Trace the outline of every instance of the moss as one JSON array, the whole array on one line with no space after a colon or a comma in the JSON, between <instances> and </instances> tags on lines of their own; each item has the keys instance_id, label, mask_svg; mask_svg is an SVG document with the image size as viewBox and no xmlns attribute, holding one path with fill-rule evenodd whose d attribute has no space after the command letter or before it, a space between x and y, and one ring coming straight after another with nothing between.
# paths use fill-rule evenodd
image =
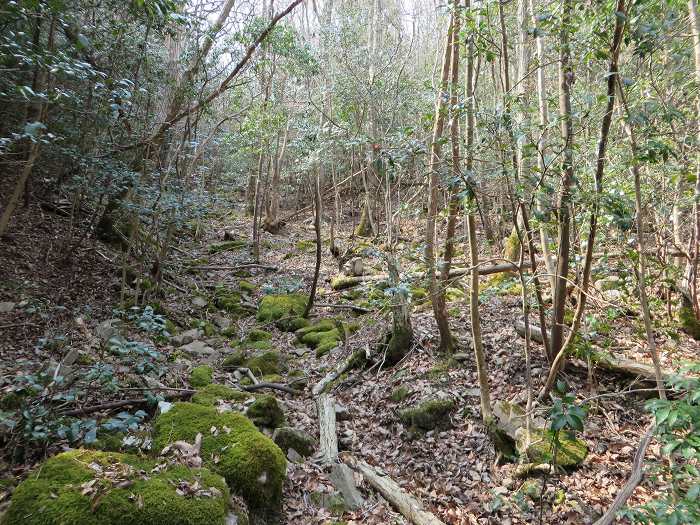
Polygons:
<instances>
[{"instance_id":1,"label":"moss","mask_svg":"<svg viewBox=\"0 0 700 525\"><path fill-rule=\"evenodd\" d=\"M421 303L425 302L428 298L429 294L427 288L417 287L411 287L410 293L412 300L417 303Z\"/></svg>"},{"instance_id":2,"label":"moss","mask_svg":"<svg viewBox=\"0 0 700 525\"><path fill-rule=\"evenodd\" d=\"M322 332L332 330L336 327L336 323L331 319L324 319L312 324L311 324L306 327L298 329L295 333L298 340L302 340L302 337L307 334L313 332Z\"/></svg>"},{"instance_id":3,"label":"moss","mask_svg":"<svg viewBox=\"0 0 700 525\"><path fill-rule=\"evenodd\" d=\"M285 321L285 330L289 332L294 332L299 329L306 327L310 325L310 321L308 319L301 317L297 317Z\"/></svg>"},{"instance_id":4,"label":"moss","mask_svg":"<svg viewBox=\"0 0 700 525\"><path fill-rule=\"evenodd\" d=\"M244 280L240 280L238 284L239 288L240 291L249 295L255 292L257 288L254 284L248 281Z\"/></svg>"},{"instance_id":5,"label":"moss","mask_svg":"<svg viewBox=\"0 0 700 525\"><path fill-rule=\"evenodd\" d=\"M254 422L256 426L262 426L272 428L276 428L282 425L285 419L284 413L280 407L275 397L271 395L262 395L257 398L248 408L245 415Z\"/></svg>"},{"instance_id":6,"label":"moss","mask_svg":"<svg viewBox=\"0 0 700 525\"><path fill-rule=\"evenodd\" d=\"M386 353L385 364L388 366L392 366L399 362L411 349L413 341L413 331L408 327L407 329L397 329L386 335L385 342Z\"/></svg>"},{"instance_id":7,"label":"moss","mask_svg":"<svg viewBox=\"0 0 700 525\"><path fill-rule=\"evenodd\" d=\"M210 406L215 406L221 400L242 403L256 396L252 394L231 388L227 386L218 384L210 384L200 389L192 396L192 403Z\"/></svg>"},{"instance_id":8,"label":"moss","mask_svg":"<svg viewBox=\"0 0 700 525\"><path fill-rule=\"evenodd\" d=\"M436 428L450 428L450 423L449 414L454 410L455 406L454 400L448 399L441 399L439 400L431 400L423 402L415 407L400 411L399 418L406 426L423 430L432 430Z\"/></svg>"},{"instance_id":9,"label":"moss","mask_svg":"<svg viewBox=\"0 0 700 525\"><path fill-rule=\"evenodd\" d=\"M215 254L228 251L234 251L242 249L248 247L248 242L244 240L232 240L219 243L215 243L209 246L208 250L209 254Z\"/></svg>"},{"instance_id":10,"label":"moss","mask_svg":"<svg viewBox=\"0 0 700 525\"><path fill-rule=\"evenodd\" d=\"M206 466L224 477L232 491L242 496L248 505L252 516L263 517L278 514L280 510L283 484L286 473L286 461L283 453L271 440L258 431L249 419L238 413L227 412L220 414L214 408L190 403L175 403L171 410L157 418L154 425L154 450L160 450L168 444L181 439L192 444L198 432L204 435L200 454Z\"/></svg>"},{"instance_id":11,"label":"moss","mask_svg":"<svg viewBox=\"0 0 700 525\"><path fill-rule=\"evenodd\" d=\"M504 250L503 255L505 259L512 261L516 261L519 259L520 245L520 240L514 227L511 233L505 240L504 243Z\"/></svg>"},{"instance_id":12,"label":"moss","mask_svg":"<svg viewBox=\"0 0 700 525\"><path fill-rule=\"evenodd\" d=\"M316 323L296 331L295 333L298 341L316 349L316 353L317 357L321 357L334 348L342 341L344 333L338 327L337 323L329 319L325 319Z\"/></svg>"},{"instance_id":13,"label":"moss","mask_svg":"<svg viewBox=\"0 0 700 525\"><path fill-rule=\"evenodd\" d=\"M236 338L238 335L238 330L236 326L232 325L227 328L221 331L221 335L226 337L230 339Z\"/></svg>"},{"instance_id":14,"label":"moss","mask_svg":"<svg viewBox=\"0 0 700 525\"><path fill-rule=\"evenodd\" d=\"M688 305L684 305L679 310L679 318L682 329L695 340L700 340L700 322L695 316L692 307Z\"/></svg>"},{"instance_id":15,"label":"moss","mask_svg":"<svg viewBox=\"0 0 700 525\"><path fill-rule=\"evenodd\" d=\"M244 351L237 351L224 358L222 365L225 368L237 368L243 366L247 358L247 353Z\"/></svg>"},{"instance_id":16,"label":"moss","mask_svg":"<svg viewBox=\"0 0 700 525\"><path fill-rule=\"evenodd\" d=\"M304 431L289 427L281 427L276 429L273 435L273 440L285 454L290 449L294 450L304 457L308 457L313 454L315 446L315 441L313 437Z\"/></svg>"},{"instance_id":17,"label":"moss","mask_svg":"<svg viewBox=\"0 0 700 525\"><path fill-rule=\"evenodd\" d=\"M209 385L212 383L213 372L211 367L206 365L203 365L196 367L191 371L190 378L190 385L196 388L203 387Z\"/></svg>"},{"instance_id":18,"label":"moss","mask_svg":"<svg viewBox=\"0 0 700 525\"><path fill-rule=\"evenodd\" d=\"M338 275L331 280L331 288L334 290L342 290L353 287L361 283L362 279L358 277L348 276L342 275Z\"/></svg>"},{"instance_id":19,"label":"moss","mask_svg":"<svg viewBox=\"0 0 700 525\"><path fill-rule=\"evenodd\" d=\"M270 350L272 347L272 342L267 340L256 341L252 342L245 340L241 344L244 348L252 350Z\"/></svg>"},{"instance_id":20,"label":"moss","mask_svg":"<svg viewBox=\"0 0 700 525\"><path fill-rule=\"evenodd\" d=\"M311 252L315 250L316 244L315 240L299 240L295 245L296 250L300 252Z\"/></svg>"},{"instance_id":21,"label":"moss","mask_svg":"<svg viewBox=\"0 0 700 525\"><path fill-rule=\"evenodd\" d=\"M281 375L277 374L267 374L269 375L264 375L260 378L262 382L275 383L283 383L284 379Z\"/></svg>"},{"instance_id":22,"label":"moss","mask_svg":"<svg viewBox=\"0 0 700 525\"><path fill-rule=\"evenodd\" d=\"M286 295L268 295L263 298L258 309L257 318L258 322L269 323L274 322L279 329L289 331L292 329L292 320L302 316L305 310L308 298L300 294L290 294Z\"/></svg>"},{"instance_id":23,"label":"moss","mask_svg":"<svg viewBox=\"0 0 700 525\"><path fill-rule=\"evenodd\" d=\"M215 291L214 303L217 308L225 311L231 314L236 318L244 317L252 313L251 309L247 306L243 304L240 292L233 291L220 285Z\"/></svg>"},{"instance_id":24,"label":"moss","mask_svg":"<svg viewBox=\"0 0 700 525\"><path fill-rule=\"evenodd\" d=\"M52 525L67 524L94 525L161 525L166 523L176 525L193 525L224 524L227 511L228 489L223 479L206 469L190 469L182 465L170 465L155 471L156 462L125 454L83 450L65 452L47 460L39 470L16 488L9 507L2 521L3 525ZM192 487L196 482L206 493L188 496L178 493L178 486L184 483ZM85 492L83 484L97 480L91 487L95 492ZM118 485L123 481L124 487Z\"/></svg>"},{"instance_id":25,"label":"moss","mask_svg":"<svg viewBox=\"0 0 700 525\"><path fill-rule=\"evenodd\" d=\"M361 215L360 220L354 231L354 234L359 237L371 237L373 232L371 227L369 213L367 207L363 206Z\"/></svg>"},{"instance_id":26,"label":"moss","mask_svg":"<svg viewBox=\"0 0 700 525\"><path fill-rule=\"evenodd\" d=\"M517 447L521 454L526 456L528 460L534 463L552 463L555 458L555 465L563 467L572 467L581 463L586 457L588 453L588 449L587 444L570 433L562 431L558 434L559 444L557 449L556 458L553 457L554 434L550 431L538 430L533 430L530 434L530 443L525 450L524 436L517 442Z\"/></svg>"},{"instance_id":27,"label":"moss","mask_svg":"<svg viewBox=\"0 0 700 525\"><path fill-rule=\"evenodd\" d=\"M282 358L279 352L271 351L260 355L255 356L245 361L244 366L250 369L254 374L259 375L279 374L283 364Z\"/></svg>"},{"instance_id":28,"label":"moss","mask_svg":"<svg viewBox=\"0 0 700 525\"><path fill-rule=\"evenodd\" d=\"M410 389L404 386L400 386L391 393L390 398L392 401L398 403L409 397L413 393Z\"/></svg>"},{"instance_id":29,"label":"moss","mask_svg":"<svg viewBox=\"0 0 700 525\"><path fill-rule=\"evenodd\" d=\"M447 287L445 294L446 301L449 302L461 300L465 298L465 294L463 290L453 287Z\"/></svg>"},{"instance_id":30,"label":"moss","mask_svg":"<svg viewBox=\"0 0 700 525\"><path fill-rule=\"evenodd\" d=\"M203 334L207 337L211 337L215 335L217 330L214 324L210 322L205 322L201 324L201 328L203 332Z\"/></svg>"}]
</instances>

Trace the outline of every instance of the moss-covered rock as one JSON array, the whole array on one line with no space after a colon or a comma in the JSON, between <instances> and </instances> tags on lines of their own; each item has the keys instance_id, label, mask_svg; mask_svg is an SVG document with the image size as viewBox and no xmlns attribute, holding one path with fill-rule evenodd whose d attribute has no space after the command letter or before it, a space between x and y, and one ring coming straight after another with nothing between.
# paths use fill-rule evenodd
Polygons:
<instances>
[{"instance_id":1,"label":"moss-covered rock","mask_svg":"<svg viewBox=\"0 0 700 525\"><path fill-rule=\"evenodd\" d=\"M289 449L293 449L303 457L308 457L313 454L316 443L314 438L305 431L290 427L280 427L274 431L272 439L279 447L283 452L287 453Z\"/></svg>"},{"instance_id":2,"label":"moss-covered rock","mask_svg":"<svg viewBox=\"0 0 700 525\"><path fill-rule=\"evenodd\" d=\"M245 280L241 280L238 284L239 288L240 291L249 295L254 293L255 292L257 288L254 284L250 282Z\"/></svg>"},{"instance_id":3,"label":"moss-covered rock","mask_svg":"<svg viewBox=\"0 0 700 525\"><path fill-rule=\"evenodd\" d=\"M229 289L223 286L220 286L216 288L214 296L214 304L218 309L223 310L237 318L246 316L252 314L252 309L242 302L242 298L240 293Z\"/></svg>"},{"instance_id":4,"label":"moss-covered rock","mask_svg":"<svg viewBox=\"0 0 700 525\"><path fill-rule=\"evenodd\" d=\"M398 403L411 396L412 392L410 389L404 386L401 386L392 391L390 398L393 402Z\"/></svg>"},{"instance_id":5,"label":"moss-covered rock","mask_svg":"<svg viewBox=\"0 0 700 525\"><path fill-rule=\"evenodd\" d=\"M284 322L285 330L289 332L294 332L299 329L309 326L311 324L309 320L305 318L301 317L297 317L288 320Z\"/></svg>"},{"instance_id":6,"label":"moss-covered rock","mask_svg":"<svg viewBox=\"0 0 700 525\"><path fill-rule=\"evenodd\" d=\"M230 489L244 498L249 508L253 522L274 521L280 510L283 483L286 473L286 460L281 450L268 438L258 431L254 424L243 415L233 412L217 413L215 408L191 403L175 403L171 409L157 418L154 425L154 448L159 451L168 444L181 439L192 444L198 433L203 435L200 455L204 461L204 465L225 478Z\"/></svg>"},{"instance_id":7,"label":"moss-covered rock","mask_svg":"<svg viewBox=\"0 0 700 525\"><path fill-rule=\"evenodd\" d=\"M47 460L39 470L16 488L9 507L2 520L3 525L164 525L197 525L224 524L227 510L228 490L223 478L205 469L193 469L180 465L170 465L155 471L156 462L131 455L85 450L65 452ZM199 487L193 491L196 483Z\"/></svg>"},{"instance_id":8,"label":"moss-covered rock","mask_svg":"<svg viewBox=\"0 0 700 525\"><path fill-rule=\"evenodd\" d=\"M407 427L428 431L437 428L449 428L451 425L449 414L455 409L455 401L451 399L437 399L425 401L414 407L403 410L399 412L399 418Z\"/></svg>"},{"instance_id":9,"label":"moss-covered rock","mask_svg":"<svg viewBox=\"0 0 700 525\"><path fill-rule=\"evenodd\" d=\"M211 384L199 389L192 397L192 403L210 406L216 406L219 401L224 401L242 403L255 397L253 394L234 389L225 385L217 384Z\"/></svg>"},{"instance_id":10,"label":"moss-covered rock","mask_svg":"<svg viewBox=\"0 0 700 525\"><path fill-rule=\"evenodd\" d=\"M247 361L248 356L247 352L242 350L238 350L226 356L221 364L225 368L236 368L244 366L246 359Z\"/></svg>"},{"instance_id":11,"label":"moss-covered rock","mask_svg":"<svg viewBox=\"0 0 700 525\"><path fill-rule=\"evenodd\" d=\"M334 348L343 340L345 329L339 330L343 326L330 319L325 319L300 329L295 332L298 341L311 347L316 349L316 353L317 357L321 357Z\"/></svg>"},{"instance_id":12,"label":"moss-covered rock","mask_svg":"<svg viewBox=\"0 0 700 525\"><path fill-rule=\"evenodd\" d=\"M275 397L271 395L261 395L249 406L245 415L259 427L277 428L283 424L285 419L284 413L278 403Z\"/></svg>"},{"instance_id":13,"label":"moss-covered rock","mask_svg":"<svg viewBox=\"0 0 700 525\"><path fill-rule=\"evenodd\" d=\"M385 351L385 358L384 362L386 366L392 366L396 364L404 358L412 348L413 340L413 331L408 327L407 329L397 329L388 333L385 337L382 351Z\"/></svg>"},{"instance_id":14,"label":"moss-covered rock","mask_svg":"<svg viewBox=\"0 0 700 525\"><path fill-rule=\"evenodd\" d=\"M572 433L561 431L557 437L556 456L554 455L555 447L555 434L549 431L539 429L531 431L529 443L526 443L524 431L516 443L516 449L531 462L537 464L548 463L563 467L573 467L582 463L588 453L588 446L583 440L576 438Z\"/></svg>"},{"instance_id":15,"label":"moss-covered rock","mask_svg":"<svg viewBox=\"0 0 700 525\"><path fill-rule=\"evenodd\" d=\"M338 275L331 280L331 288L334 290L344 290L356 286L362 282L362 279L358 277L341 275Z\"/></svg>"},{"instance_id":16,"label":"moss-covered rock","mask_svg":"<svg viewBox=\"0 0 700 525\"><path fill-rule=\"evenodd\" d=\"M202 365L197 367L196 367L191 371L190 378L190 385L196 388L203 387L212 383L213 379L213 372L211 366Z\"/></svg>"},{"instance_id":17,"label":"moss-covered rock","mask_svg":"<svg viewBox=\"0 0 700 525\"><path fill-rule=\"evenodd\" d=\"M258 309L257 318L258 322L269 323L274 322L279 329L286 331L291 331L293 326L293 320L302 316L305 310L308 299L305 295L297 294L289 294L285 295L270 295L263 297Z\"/></svg>"},{"instance_id":18,"label":"moss-covered rock","mask_svg":"<svg viewBox=\"0 0 700 525\"><path fill-rule=\"evenodd\" d=\"M272 335L270 332L258 329L254 329L249 332L247 336L247 340L254 342L261 341L268 341L272 339Z\"/></svg>"},{"instance_id":19,"label":"moss-covered rock","mask_svg":"<svg viewBox=\"0 0 700 525\"><path fill-rule=\"evenodd\" d=\"M240 343L241 347L247 350L270 350L273 346L270 340L251 341L247 339Z\"/></svg>"},{"instance_id":20,"label":"moss-covered rock","mask_svg":"<svg viewBox=\"0 0 700 525\"><path fill-rule=\"evenodd\" d=\"M251 357L244 362L244 366L252 371L255 375L263 376L273 374L279 374L282 370L284 363L280 352L270 351L262 354Z\"/></svg>"}]
</instances>

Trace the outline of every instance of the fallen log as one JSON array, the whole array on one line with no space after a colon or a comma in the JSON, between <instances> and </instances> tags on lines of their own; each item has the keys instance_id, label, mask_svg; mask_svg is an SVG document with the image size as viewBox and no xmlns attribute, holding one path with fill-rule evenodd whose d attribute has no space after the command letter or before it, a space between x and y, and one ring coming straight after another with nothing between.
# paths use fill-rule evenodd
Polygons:
<instances>
[{"instance_id":1,"label":"fallen log","mask_svg":"<svg viewBox=\"0 0 700 525\"><path fill-rule=\"evenodd\" d=\"M366 463L355 458L348 453L344 453L342 459L347 464L354 470L360 473L369 484L373 487L395 508L414 525L446 525L441 521L435 515L425 510L420 501L405 491L392 479L384 473Z\"/></svg>"},{"instance_id":2,"label":"fallen log","mask_svg":"<svg viewBox=\"0 0 700 525\"><path fill-rule=\"evenodd\" d=\"M326 394L322 394L316 399L319 421L319 440L320 462L326 466L335 462L338 456L338 445L336 429L336 422L335 403L334 398Z\"/></svg>"},{"instance_id":3,"label":"fallen log","mask_svg":"<svg viewBox=\"0 0 700 525\"><path fill-rule=\"evenodd\" d=\"M341 290L353 287L366 282L376 282L390 279L388 273L359 276L352 276L338 275L331 280L331 288L335 290ZM507 272L516 272L519 268L516 264L510 263L497 264L479 267L479 275L488 275ZM461 277L467 275L471 272L471 268L455 268L450 270L448 278L451 279ZM420 279L426 277L426 272L416 272L418 273L408 274L407 277L415 279ZM530 268L530 263L524 261L520 269L524 270Z\"/></svg>"},{"instance_id":4,"label":"fallen log","mask_svg":"<svg viewBox=\"0 0 700 525\"><path fill-rule=\"evenodd\" d=\"M602 350L594 354L594 363L596 367L617 374L641 378L643 381L656 383L656 378L653 365L622 357L613 356L607 352ZM530 339L537 342L542 343L542 333L540 327L529 323ZM587 368L588 364L579 359L572 359L566 364L579 368ZM525 323L519 320L515 325L516 332L523 337L525 336ZM667 380L674 374L672 370L664 369L662 372L662 377Z\"/></svg>"},{"instance_id":5,"label":"fallen log","mask_svg":"<svg viewBox=\"0 0 700 525\"><path fill-rule=\"evenodd\" d=\"M109 402L82 408L65 411L60 413L63 416L73 417L85 415L104 410L110 410L127 406L131 406L146 405L151 403L153 399L151 398L139 398L135 399L131 399ZM173 400L187 398L193 395L197 391L193 390L185 390L166 396L166 399Z\"/></svg>"},{"instance_id":6,"label":"fallen log","mask_svg":"<svg viewBox=\"0 0 700 525\"><path fill-rule=\"evenodd\" d=\"M241 386L242 389L246 391L256 391L264 388L273 389L285 392L293 395L297 395L301 393L301 390L296 390L288 386L276 383L260 382L252 385Z\"/></svg>"}]
</instances>

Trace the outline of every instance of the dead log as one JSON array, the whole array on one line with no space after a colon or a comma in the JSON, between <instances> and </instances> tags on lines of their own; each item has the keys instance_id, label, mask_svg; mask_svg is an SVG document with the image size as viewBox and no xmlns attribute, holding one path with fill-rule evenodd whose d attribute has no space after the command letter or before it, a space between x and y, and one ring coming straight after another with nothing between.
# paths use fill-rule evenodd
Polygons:
<instances>
[{"instance_id":1,"label":"dead log","mask_svg":"<svg viewBox=\"0 0 700 525\"><path fill-rule=\"evenodd\" d=\"M320 460L322 464L332 464L337 460L338 454L338 445L336 429L336 422L335 403L334 398L326 394L322 394L316 399L319 421L319 440Z\"/></svg>"},{"instance_id":2,"label":"dead log","mask_svg":"<svg viewBox=\"0 0 700 525\"><path fill-rule=\"evenodd\" d=\"M594 360L596 368L602 369L617 374L634 377L638 377L645 382L657 382L653 365L622 357L614 356L602 350L601 349ZM540 327L529 323L530 339L542 344L542 333ZM569 365L578 368L588 368L587 362L577 359L573 359L568 362ZM515 325L516 332L523 337L525 336L525 323L519 320ZM667 379L673 375L673 371L665 368L662 372L662 378Z\"/></svg>"},{"instance_id":3,"label":"dead log","mask_svg":"<svg viewBox=\"0 0 700 525\"><path fill-rule=\"evenodd\" d=\"M406 492L392 479L384 473L366 463L355 458L348 453L344 453L342 459L347 464L353 469L360 473L369 484L373 487L395 508L414 525L446 525L441 521L435 515L425 510L419 500Z\"/></svg>"},{"instance_id":4,"label":"dead log","mask_svg":"<svg viewBox=\"0 0 700 525\"><path fill-rule=\"evenodd\" d=\"M387 273L359 276L351 276L339 275L331 280L331 288L335 290L341 290L353 287L366 282L376 282L390 279ZM479 267L479 275L488 275L507 272L517 272L519 267L516 264L510 263L497 264ZM450 271L448 278L452 279L464 276L470 274L471 268L455 268ZM426 272L417 272L406 276L413 279L420 279L426 276ZM530 263L524 261L520 268L524 270L530 268Z\"/></svg>"}]
</instances>

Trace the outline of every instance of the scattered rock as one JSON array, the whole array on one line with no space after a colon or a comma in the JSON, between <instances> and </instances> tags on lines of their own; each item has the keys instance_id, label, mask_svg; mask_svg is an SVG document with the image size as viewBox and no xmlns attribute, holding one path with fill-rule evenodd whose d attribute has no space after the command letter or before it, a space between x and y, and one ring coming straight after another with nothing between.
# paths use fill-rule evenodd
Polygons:
<instances>
[{"instance_id":1,"label":"scattered rock","mask_svg":"<svg viewBox=\"0 0 700 525\"><path fill-rule=\"evenodd\" d=\"M225 331L230 329L232 325L232 321L228 318L223 316L218 315L213 318L214 323L221 331Z\"/></svg>"},{"instance_id":2,"label":"scattered rock","mask_svg":"<svg viewBox=\"0 0 700 525\"><path fill-rule=\"evenodd\" d=\"M191 329L171 337L171 341L174 346L180 347L188 344L198 340L203 336L202 332L198 329Z\"/></svg>"},{"instance_id":3,"label":"scattered rock","mask_svg":"<svg viewBox=\"0 0 700 525\"><path fill-rule=\"evenodd\" d=\"M415 428L426 431L438 428L444 429L451 427L450 414L455 408L455 402L451 399L434 399L421 402L415 407L403 410L399 412L399 419L408 427Z\"/></svg>"},{"instance_id":4,"label":"scattered rock","mask_svg":"<svg viewBox=\"0 0 700 525\"><path fill-rule=\"evenodd\" d=\"M460 362L464 362L468 361L470 357L469 354L465 353L456 353L452 356L455 361Z\"/></svg>"},{"instance_id":5,"label":"scattered rock","mask_svg":"<svg viewBox=\"0 0 700 525\"><path fill-rule=\"evenodd\" d=\"M204 308L209 304L208 300L204 297L200 296L196 296L192 299L192 303L194 307L195 306L199 308Z\"/></svg>"},{"instance_id":6,"label":"scattered rock","mask_svg":"<svg viewBox=\"0 0 700 525\"><path fill-rule=\"evenodd\" d=\"M285 418L284 414L275 397L271 395L261 395L247 408L246 415L256 426L261 427L276 428L281 426L284 422Z\"/></svg>"},{"instance_id":7,"label":"scattered rock","mask_svg":"<svg viewBox=\"0 0 700 525\"><path fill-rule=\"evenodd\" d=\"M288 449L287 452L287 459L292 462L295 463L303 463L304 461L304 457L299 454L295 449Z\"/></svg>"},{"instance_id":8,"label":"scattered rock","mask_svg":"<svg viewBox=\"0 0 700 525\"><path fill-rule=\"evenodd\" d=\"M13 311L16 305L16 303L12 302L0 302L0 314L4 314L9 313Z\"/></svg>"},{"instance_id":9,"label":"scattered rock","mask_svg":"<svg viewBox=\"0 0 700 525\"><path fill-rule=\"evenodd\" d=\"M217 353L213 348L209 346L205 343L201 341L194 341L190 343L180 347L181 350L193 356L198 357L205 357L212 356Z\"/></svg>"},{"instance_id":10,"label":"scattered rock","mask_svg":"<svg viewBox=\"0 0 700 525\"><path fill-rule=\"evenodd\" d=\"M100 322L94 330L94 333L98 338L104 342L106 342L115 337L119 335L122 327L122 321L119 319L110 319Z\"/></svg>"},{"instance_id":11,"label":"scattered rock","mask_svg":"<svg viewBox=\"0 0 700 525\"><path fill-rule=\"evenodd\" d=\"M336 401L335 405L336 421L340 422L342 421L346 421L351 419L351 415L347 407Z\"/></svg>"},{"instance_id":12,"label":"scattered rock","mask_svg":"<svg viewBox=\"0 0 700 525\"><path fill-rule=\"evenodd\" d=\"M343 463L338 463L333 466L329 476L333 484L342 496L346 506L350 510L355 510L359 508L364 504L364 500L356 487L353 476L352 469Z\"/></svg>"},{"instance_id":13,"label":"scattered rock","mask_svg":"<svg viewBox=\"0 0 700 525\"><path fill-rule=\"evenodd\" d=\"M312 456L316 443L314 437L302 430L290 427L280 427L275 429L272 439L283 451L294 450L302 456L307 457Z\"/></svg>"}]
</instances>

